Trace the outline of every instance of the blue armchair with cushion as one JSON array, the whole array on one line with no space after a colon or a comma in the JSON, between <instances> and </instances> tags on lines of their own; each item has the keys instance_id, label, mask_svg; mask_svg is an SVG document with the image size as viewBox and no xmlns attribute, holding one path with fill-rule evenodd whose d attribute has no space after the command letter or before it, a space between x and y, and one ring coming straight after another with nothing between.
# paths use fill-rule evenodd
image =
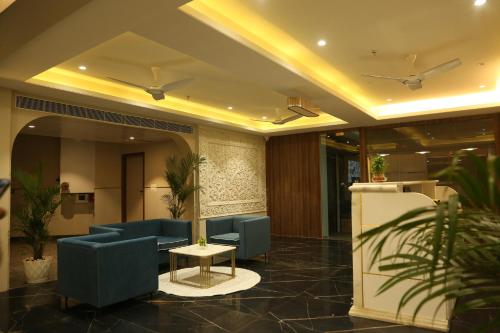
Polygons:
<instances>
[{"instance_id":1,"label":"blue armchair with cushion","mask_svg":"<svg viewBox=\"0 0 500 333\"><path fill-rule=\"evenodd\" d=\"M237 259L249 259L261 255L267 255L270 249L270 218L266 216L262 217L240 216L230 216L206 220L206 235L208 243L213 243L231 245L237 246Z\"/></svg>"},{"instance_id":2,"label":"blue armchair with cushion","mask_svg":"<svg viewBox=\"0 0 500 333\"><path fill-rule=\"evenodd\" d=\"M144 237L124 240L118 232L109 232L100 234L76 237L62 238L57 241L58 290L61 295L81 301L99 308L142 295L155 292L158 288L158 270L157 241L156 237Z\"/></svg>"},{"instance_id":3,"label":"blue armchair with cushion","mask_svg":"<svg viewBox=\"0 0 500 333\"><path fill-rule=\"evenodd\" d=\"M157 241L157 250L159 263L164 264L169 262L169 258L168 249L181 246L192 244L192 226L191 221L185 221L165 219L153 219L149 220L102 225L94 225L90 227L90 233L94 234L112 232L116 232L120 234L123 239L133 239L141 237L152 236L156 237Z\"/></svg>"}]
</instances>

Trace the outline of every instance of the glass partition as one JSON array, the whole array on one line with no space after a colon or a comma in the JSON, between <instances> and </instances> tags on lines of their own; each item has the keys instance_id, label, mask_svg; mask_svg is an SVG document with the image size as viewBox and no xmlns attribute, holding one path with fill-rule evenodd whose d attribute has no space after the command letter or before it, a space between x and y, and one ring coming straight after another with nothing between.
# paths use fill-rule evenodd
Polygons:
<instances>
[{"instance_id":1,"label":"glass partition","mask_svg":"<svg viewBox=\"0 0 500 333\"><path fill-rule=\"evenodd\" d=\"M492 118L483 119L463 119L431 122L427 124L416 124L400 126L389 128L367 128L366 133L367 155L369 159L379 155L384 156L389 165L385 175L388 181L401 181L434 179L433 174L449 165L453 157L457 151L471 151L480 156L484 157L495 152L494 122ZM460 161L465 167L469 167L469 163L465 157ZM446 185L446 181L442 180L441 185Z\"/></svg>"}]
</instances>

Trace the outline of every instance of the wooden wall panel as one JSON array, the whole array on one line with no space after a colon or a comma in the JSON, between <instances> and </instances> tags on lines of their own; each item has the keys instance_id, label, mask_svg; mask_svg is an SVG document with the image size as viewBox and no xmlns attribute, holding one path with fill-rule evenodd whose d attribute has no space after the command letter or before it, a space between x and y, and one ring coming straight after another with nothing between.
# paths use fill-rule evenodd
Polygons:
<instances>
[{"instance_id":1,"label":"wooden wall panel","mask_svg":"<svg viewBox=\"0 0 500 333\"><path fill-rule=\"evenodd\" d=\"M268 213L271 218L271 230L273 234L278 235L302 237L321 237L321 202L319 133L308 133L276 137L271 137L266 144L266 160Z\"/></svg>"}]
</instances>

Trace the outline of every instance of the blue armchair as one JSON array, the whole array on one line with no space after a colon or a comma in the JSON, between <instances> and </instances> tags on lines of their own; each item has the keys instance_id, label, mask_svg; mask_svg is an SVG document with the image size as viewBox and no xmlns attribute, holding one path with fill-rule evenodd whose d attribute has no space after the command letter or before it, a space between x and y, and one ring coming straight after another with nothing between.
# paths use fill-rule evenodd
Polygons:
<instances>
[{"instance_id":1,"label":"blue armchair","mask_svg":"<svg viewBox=\"0 0 500 333\"><path fill-rule=\"evenodd\" d=\"M208 243L213 243L231 245L237 246L237 253L236 255L238 259L249 259L262 254L267 255L270 249L270 218L266 216L262 217L238 216L224 217L206 220L206 235Z\"/></svg>"},{"instance_id":2,"label":"blue armchair","mask_svg":"<svg viewBox=\"0 0 500 333\"><path fill-rule=\"evenodd\" d=\"M116 232L108 232L99 234L76 237L62 238L57 241L58 269L58 290L61 295L72 298L99 308L142 295L155 292L158 288L158 270L157 241L156 237L142 237L134 239L123 240L120 234Z\"/></svg>"},{"instance_id":3,"label":"blue armchair","mask_svg":"<svg viewBox=\"0 0 500 333\"><path fill-rule=\"evenodd\" d=\"M191 221L185 221L165 219L154 219L150 220L132 222L101 225L94 225L90 227L90 233L93 234L113 232L119 233L123 239L132 239L149 236L155 236L157 240L157 250L159 263L164 264L169 262L169 258L168 249L181 246L192 244L192 226Z\"/></svg>"}]
</instances>

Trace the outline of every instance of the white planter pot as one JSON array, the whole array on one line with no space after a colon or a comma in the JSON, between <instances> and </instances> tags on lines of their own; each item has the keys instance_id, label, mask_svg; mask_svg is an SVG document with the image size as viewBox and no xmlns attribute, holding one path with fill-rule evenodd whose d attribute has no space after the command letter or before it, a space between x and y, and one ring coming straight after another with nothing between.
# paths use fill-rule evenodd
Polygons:
<instances>
[{"instance_id":1,"label":"white planter pot","mask_svg":"<svg viewBox=\"0 0 500 333\"><path fill-rule=\"evenodd\" d=\"M32 260L32 257L24 259L23 262L25 274L28 283L40 283L48 281L48 278L50 267L52 260L52 256L46 256L42 259L36 260Z\"/></svg>"}]
</instances>

